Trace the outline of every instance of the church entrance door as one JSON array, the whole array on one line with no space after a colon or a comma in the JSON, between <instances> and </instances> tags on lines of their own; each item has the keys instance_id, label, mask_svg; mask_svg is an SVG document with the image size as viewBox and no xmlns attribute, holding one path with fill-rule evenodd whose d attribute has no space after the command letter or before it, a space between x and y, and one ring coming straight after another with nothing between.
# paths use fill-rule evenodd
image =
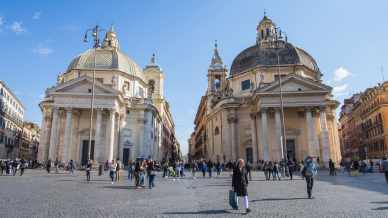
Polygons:
<instances>
[{"instance_id":1,"label":"church entrance door","mask_svg":"<svg viewBox=\"0 0 388 218\"><path fill-rule=\"evenodd\" d=\"M82 151L81 162L81 166L85 166L87 164L88 156L87 158L88 152L88 148L89 140L83 140L82 143L82 149L81 147ZM91 146L90 159L93 160L94 160L94 146L95 142L93 139L91 142Z\"/></svg>"},{"instance_id":2,"label":"church entrance door","mask_svg":"<svg viewBox=\"0 0 388 218\"><path fill-rule=\"evenodd\" d=\"M128 148L124 148L123 151L123 162L124 166L128 166L128 164L130 153L130 149Z\"/></svg>"},{"instance_id":3,"label":"church entrance door","mask_svg":"<svg viewBox=\"0 0 388 218\"><path fill-rule=\"evenodd\" d=\"M253 149L251 147L247 147L249 148L246 148L246 161L250 163L253 163Z\"/></svg>"},{"instance_id":4,"label":"church entrance door","mask_svg":"<svg viewBox=\"0 0 388 218\"><path fill-rule=\"evenodd\" d=\"M295 139L287 139L286 141L287 155L287 159L289 159L294 160L295 158Z\"/></svg>"}]
</instances>

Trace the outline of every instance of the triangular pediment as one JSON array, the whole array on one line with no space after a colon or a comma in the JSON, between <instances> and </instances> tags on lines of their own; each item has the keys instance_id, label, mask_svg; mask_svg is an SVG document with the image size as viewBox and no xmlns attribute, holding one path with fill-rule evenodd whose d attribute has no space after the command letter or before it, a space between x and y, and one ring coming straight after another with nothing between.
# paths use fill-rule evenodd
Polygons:
<instances>
[{"instance_id":1,"label":"triangular pediment","mask_svg":"<svg viewBox=\"0 0 388 218\"><path fill-rule=\"evenodd\" d=\"M293 75L289 75L282 79L282 91L285 92L315 92L313 91L322 92L330 92L332 88L328 86L316 81L296 75L292 74ZM280 85L278 80L264 87L259 88L255 91L257 92L279 92L280 90Z\"/></svg>"},{"instance_id":2,"label":"triangular pediment","mask_svg":"<svg viewBox=\"0 0 388 218\"><path fill-rule=\"evenodd\" d=\"M87 76L83 76L83 77L68 81L50 89L48 93L60 93L79 94L89 94L91 91L93 82L92 78L91 78ZM104 95L114 95L118 94L118 92L112 88L107 86L96 80L95 83L95 94L97 95L101 94Z\"/></svg>"}]
</instances>

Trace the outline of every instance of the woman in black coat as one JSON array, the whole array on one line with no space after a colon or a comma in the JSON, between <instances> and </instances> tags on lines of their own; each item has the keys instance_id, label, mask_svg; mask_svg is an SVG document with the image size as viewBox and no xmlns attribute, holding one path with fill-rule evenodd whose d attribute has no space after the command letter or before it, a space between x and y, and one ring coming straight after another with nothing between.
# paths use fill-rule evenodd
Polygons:
<instances>
[{"instance_id":1,"label":"woman in black coat","mask_svg":"<svg viewBox=\"0 0 388 218\"><path fill-rule=\"evenodd\" d=\"M233 171L232 182L232 186L238 197L242 197L243 197L244 201L244 205L246 209L246 212L249 213L250 211L248 203L248 195L247 191L248 181L247 171L245 165L245 163L243 159L239 159L237 165L234 169ZM238 204L238 198L237 199L237 206Z\"/></svg>"}]
</instances>

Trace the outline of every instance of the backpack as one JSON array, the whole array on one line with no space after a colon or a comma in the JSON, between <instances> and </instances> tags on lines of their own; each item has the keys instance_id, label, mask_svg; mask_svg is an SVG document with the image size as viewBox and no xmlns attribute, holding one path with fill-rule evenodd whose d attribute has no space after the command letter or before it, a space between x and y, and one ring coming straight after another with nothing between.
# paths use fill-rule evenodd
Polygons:
<instances>
[{"instance_id":1,"label":"backpack","mask_svg":"<svg viewBox=\"0 0 388 218\"><path fill-rule=\"evenodd\" d=\"M304 171L303 175L304 173L304 176L314 176L316 173L316 167L314 163L312 162L310 163L309 163L305 166L303 170Z\"/></svg>"}]
</instances>

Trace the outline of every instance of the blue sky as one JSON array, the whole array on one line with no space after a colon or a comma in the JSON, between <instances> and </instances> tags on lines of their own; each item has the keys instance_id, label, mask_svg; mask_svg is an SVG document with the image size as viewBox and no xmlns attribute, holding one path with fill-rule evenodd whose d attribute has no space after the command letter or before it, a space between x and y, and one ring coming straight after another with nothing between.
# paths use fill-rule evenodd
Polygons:
<instances>
[{"instance_id":1,"label":"blue sky","mask_svg":"<svg viewBox=\"0 0 388 218\"><path fill-rule=\"evenodd\" d=\"M38 104L45 89L55 84L58 73L63 72L72 59L90 46L82 42L84 31L96 24L106 28L114 23L120 41L121 49L143 67L147 64L152 53L157 53L157 62L165 72L167 97L170 102L176 125L176 130L184 152L187 152L187 139L193 128L193 121L200 98L205 92L207 84L207 70L211 58L214 40L218 39L220 54L229 68L236 54L255 43L255 29L265 10L270 18L287 33L289 41L295 45L303 48L315 58L324 76L324 81L333 86L336 97L340 101L354 93L381 82L384 76L388 80L388 26L388 1L337 1L333 0L311 1L292 0L285 1L233 0L211 0L207 1L189 0L77 1L73 1L2 1L0 7L0 77L16 94L26 106L26 119L40 123L41 115Z\"/></svg>"}]
</instances>

